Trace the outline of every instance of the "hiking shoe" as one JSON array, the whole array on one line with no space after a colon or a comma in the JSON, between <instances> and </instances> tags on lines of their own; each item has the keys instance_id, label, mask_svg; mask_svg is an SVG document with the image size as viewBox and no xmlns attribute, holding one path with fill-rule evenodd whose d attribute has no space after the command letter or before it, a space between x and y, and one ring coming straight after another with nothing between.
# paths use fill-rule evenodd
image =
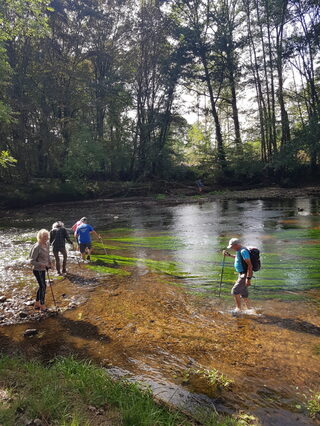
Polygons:
<instances>
[{"instance_id":1,"label":"hiking shoe","mask_svg":"<svg viewBox=\"0 0 320 426\"><path fill-rule=\"evenodd\" d=\"M90 255L88 255L87 258L87 260L90 260Z\"/></svg>"},{"instance_id":2,"label":"hiking shoe","mask_svg":"<svg viewBox=\"0 0 320 426\"><path fill-rule=\"evenodd\" d=\"M62 270L62 274L66 274L68 272L66 270Z\"/></svg>"}]
</instances>

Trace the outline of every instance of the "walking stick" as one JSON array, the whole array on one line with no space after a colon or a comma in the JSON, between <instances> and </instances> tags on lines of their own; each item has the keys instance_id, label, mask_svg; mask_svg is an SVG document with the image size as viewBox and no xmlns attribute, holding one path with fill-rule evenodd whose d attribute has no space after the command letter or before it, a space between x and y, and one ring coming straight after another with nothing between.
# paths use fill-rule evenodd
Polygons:
<instances>
[{"instance_id":1,"label":"walking stick","mask_svg":"<svg viewBox=\"0 0 320 426\"><path fill-rule=\"evenodd\" d=\"M101 242L102 246L103 244L103 248L104 250L106 256L107 254L107 252L104 246L104 244L101 236L99 236L99 238Z\"/></svg>"},{"instance_id":2,"label":"walking stick","mask_svg":"<svg viewBox=\"0 0 320 426\"><path fill-rule=\"evenodd\" d=\"M52 297L54 303L55 309L57 312L57 307L56 302L53 291L52 286L52 281L50 279L49 272L47 268L48 283L49 281L51 291Z\"/></svg>"},{"instance_id":3,"label":"walking stick","mask_svg":"<svg viewBox=\"0 0 320 426\"><path fill-rule=\"evenodd\" d=\"M221 275L219 287L219 299L221 295L221 290L223 275L225 262L225 258L226 254L224 252L222 266Z\"/></svg>"}]
</instances>

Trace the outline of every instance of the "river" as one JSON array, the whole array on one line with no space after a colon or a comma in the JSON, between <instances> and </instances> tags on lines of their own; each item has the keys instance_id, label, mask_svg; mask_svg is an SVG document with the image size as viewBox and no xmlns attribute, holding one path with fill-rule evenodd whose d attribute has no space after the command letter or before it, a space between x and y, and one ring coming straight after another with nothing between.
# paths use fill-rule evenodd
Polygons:
<instances>
[{"instance_id":1,"label":"river","mask_svg":"<svg viewBox=\"0 0 320 426\"><path fill-rule=\"evenodd\" d=\"M293 200L224 200L209 202L200 201L175 205L152 201L97 201L55 204L1 213L0 263L0 294L8 298L0 306L1 340L4 350L17 350L49 361L54 355L74 353L92 358L103 365L148 381L159 390L160 383L166 382L164 393L176 386L212 398L217 408L228 413L241 409L256 416L263 425L314 424L302 408L305 397L312 391L319 391L320 281L319 261L320 239L320 202L318 198L298 198ZM68 274L62 279L51 272L60 314L47 318L33 312L31 305L35 290L34 279L26 260L37 230L50 227L57 220L62 220L68 228L84 215L102 237L94 246L94 255L90 263L80 264L77 253L70 251ZM227 259L222 279L221 296L218 298L222 264L222 251L231 237L239 237L244 245L258 247L261 252L262 269L256 274L249 292L257 315L233 316L230 290L236 277L231 262ZM233 381L232 389L224 390L217 397L210 388L195 377L194 371L218 369ZM27 326L41 330L35 339L26 339L21 335ZM48 305L52 304L48 289Z\"/></svg>"}]
</instances>

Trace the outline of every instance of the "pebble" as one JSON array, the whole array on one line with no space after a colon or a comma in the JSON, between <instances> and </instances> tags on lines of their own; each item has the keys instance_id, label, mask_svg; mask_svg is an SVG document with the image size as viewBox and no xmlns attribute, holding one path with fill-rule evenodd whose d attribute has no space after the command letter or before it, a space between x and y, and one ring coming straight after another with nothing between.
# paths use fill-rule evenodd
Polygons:
<instances>
[{"instance_id":1,"label":"pebble","mask_svg":"<svg viewBox=\"0 0 320 426\"><path fill-rule=\"evenodd\" d=\"M38 334L38 330L36 329L26 329L23 334L26 337L33 336L37 334Z\"/></svg>"},{"instance_id":2,"label":"pebble","mask_svg":"<svg viewBox=\"0 0 320 426\"><path fill-rule=\"evenodd\" d=\"M0 303L2 303L6 301L8 299L4 296L1 296L0 299Z\"/></svg>"}]
</instances>

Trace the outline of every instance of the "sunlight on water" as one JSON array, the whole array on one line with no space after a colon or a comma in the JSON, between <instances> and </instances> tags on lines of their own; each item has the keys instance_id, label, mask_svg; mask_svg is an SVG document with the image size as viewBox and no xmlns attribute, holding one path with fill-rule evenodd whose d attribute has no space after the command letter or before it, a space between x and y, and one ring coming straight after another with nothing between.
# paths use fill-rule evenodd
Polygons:
<instances>
[{"instance_id":1,"label":"sunlight on water","mask_svg":"<svg viewBox=\"0 0 320 426\"><path fill-rule=\"evenodd\" d=\"M240 237L244 245L257 247L261 250L262 270L256 273L251 288L252 298L273 298L296 299L300 298L303 290L320 288L320 272L318 268L318 261L320 253L320 231L319 200L305 199L296 200L258 200L244 201L228 200L205 203L184 204L176 206L153 205L146 207L138 204L116 205L107 213L102 205L93 203L83 206L53 205L46 209L47 216L37 209L19 212L3 218L3 228L0 239L0 253L1 259L0 276L7 280L9 269L16 279L23 279L23 273L19 274L19 268L25 265L29 250L34 241L36 231L41 227L51 228L50 224L58 218L64 220L67 227L71 227L79 215L79 210L89 217L89 221L103 236L104 245L96 244L96 251L103 255L105 248L112 257L112 264L143 265L159 272L184 277L183 283L191 290L211 294L217 294L220 282L222 262L222 249L226 247L229 239L233 237ZM223 297L229 297L231 287L236 278L230 258L226 258L221 292ZM113 219L117 213L117 220Z\"/></svg>"}]
</instances>

